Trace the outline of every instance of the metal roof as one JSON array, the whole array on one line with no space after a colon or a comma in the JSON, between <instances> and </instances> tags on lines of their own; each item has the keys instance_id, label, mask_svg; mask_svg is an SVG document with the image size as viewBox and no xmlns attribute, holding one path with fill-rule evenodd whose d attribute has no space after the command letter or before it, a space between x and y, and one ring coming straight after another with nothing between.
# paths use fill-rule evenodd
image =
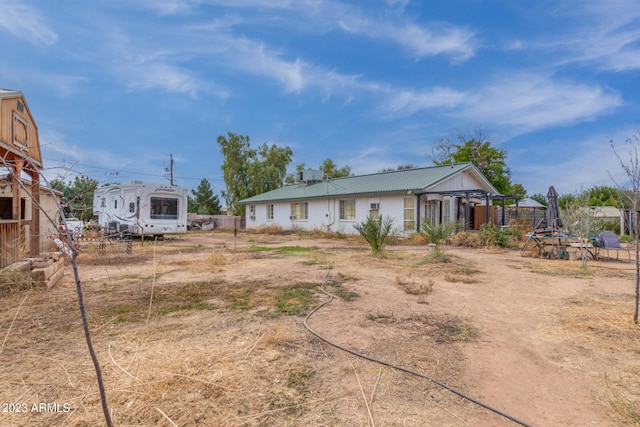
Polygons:
<instances>
[{"instance_id":1,"label":"metal roof","mask_svg":"<svg viewBox=\"0 0 640 427\"><path fill-rule=\"evenodd\" d=\"M22 92L6 89L0 88L0 98L11 97L11 98L16 97L21 97L23 96Z\"/></svg>"},{"instance_id":2,"label":"metal roof","mask_svg":"<svg viewBox=\"0 0 640 427\"><path fill-rule=\"evenodd\" d=\"M412 192L423 192L450 177L469 169L474 170L492 192L497 192L493 187L482 175L472 163L463 163L461 164L447 165L403 170L356 176L352 176L326 180L308 184L300 183L289 185L242 200L238 203L244 204L277 201L308 199L345 196L394 194Z\"/></svg>"}]
</instances>

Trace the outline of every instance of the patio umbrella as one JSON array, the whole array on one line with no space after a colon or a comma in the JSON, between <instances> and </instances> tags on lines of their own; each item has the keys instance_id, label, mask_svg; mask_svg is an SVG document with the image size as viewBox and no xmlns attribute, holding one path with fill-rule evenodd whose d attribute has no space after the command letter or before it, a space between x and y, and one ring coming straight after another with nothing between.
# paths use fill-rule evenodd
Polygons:
<instances>
[{"instance_id":1,"label":"patio umbrella","mask_svg":"<svg viewBox=\"0 0 640 427\"><path fill-rule=\"evenodd\" d=\"M558 194L553 186L550 186L548 192L547 196L548 202L546 213L547 226L553 229L559 229L563 227L563 224L560 218L560 213L558 203Z\"/></svg>"}]
</instances>

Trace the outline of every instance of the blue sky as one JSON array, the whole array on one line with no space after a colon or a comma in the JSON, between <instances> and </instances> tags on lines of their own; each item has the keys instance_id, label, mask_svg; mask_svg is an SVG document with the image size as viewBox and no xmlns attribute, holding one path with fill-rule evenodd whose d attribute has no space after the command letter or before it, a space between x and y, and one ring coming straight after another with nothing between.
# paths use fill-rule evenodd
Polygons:
<instances>
[{"instance_id":1,"label":"blue sky","mask_svg":"<svg viewBox=\"0 0 640 427\"><path fill-rule=\"evenodd\" d=\"M293 148L292 172L298 162L314 168L329 157L340 166L348 164L356 175L408 163L429 167L435 142L480 128L497 148L506 150L513 183L522 183L529 193L545 193L551 184L563 195L596 185L614 185L609 173L619 182L626 180L608 141L615 140L622 158L629 158L625 140L640 128L640 2L628 0L539 2L461 0L439 1L381 0L353 1L313 0L120 0L68 1L0 0L0 87L22 91L36 120L48 178L65 173L65 167L103 182L169 182L164 176L172 152L176 184L194 189L205 176L217 193L224 188L217 136L232 132L249 136L254 146L266 142Z\"/></svg>"}]
</instances>

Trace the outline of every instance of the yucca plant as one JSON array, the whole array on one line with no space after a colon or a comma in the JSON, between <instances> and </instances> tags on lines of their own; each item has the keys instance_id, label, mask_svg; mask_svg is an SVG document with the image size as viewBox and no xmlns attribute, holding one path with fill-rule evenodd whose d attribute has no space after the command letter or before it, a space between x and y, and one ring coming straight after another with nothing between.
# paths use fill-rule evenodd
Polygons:
<instances>
[{"instance_id":1,"label":"yucca plant","mask_svg":"<svg viewBox=\"0 0 640 427\"><path fill-rule=\"evenodd\" d=\"M442 254L441 246L444 241L457 231L458 227L458 224L446 224L444 223L436 224L426 221L422 223L420 233L425 236L429 243L433 243L435 246L435 255L438 256Z\"/></svg>"},{"instance_id":2,"label":"yucca plant","mask_svg":"<svg viewBox=\"0 0 640 427\"><path fill-rule=\"evenodd\" d=\"M354 225L354 227L359 233L371 246L371 251L373 255L380 255L394 233L393 226L393 219L389 216L374 218L368 217L362 222Z\"/></svg>"}]
</instances>

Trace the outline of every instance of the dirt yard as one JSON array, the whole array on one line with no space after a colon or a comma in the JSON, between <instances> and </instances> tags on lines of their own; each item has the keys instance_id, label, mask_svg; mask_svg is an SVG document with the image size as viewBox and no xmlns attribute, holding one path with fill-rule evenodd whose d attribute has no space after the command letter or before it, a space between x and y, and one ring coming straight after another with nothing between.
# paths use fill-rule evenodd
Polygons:
<instances>
[{"instance_id":1,"label":"dirt yard","mask_svg":"<svg viewBox=\"0 0 640 427\"><path fill-rule=\"evenodd\" d=\"M129 256L120 244L109 244L105 256L88 244L79 258L79 270L94 343L101 365L113 423L121 426L510 426L518 423L478 405L429 380L357 357L322 341L304 327L305 316L331 293L335 298L312 315L307 324L319 334L340 346L426 376L527 424L538 426L615 426L640 425L640 326L632 324L634 264L614 261L590 261L585 270L579 261L551 260L521 257L519 251L446 247L444 259L428 259L425 246L389 246L383 258L370 257L367 245L356 239L315 238L293 235L229 234L221 232L201 232L155 242L135 243ZM104 426L97 384L81 325L71 267L67 265L63 282L50 289L0 290L0 426Z\"/></svg>"}]
</instances>

